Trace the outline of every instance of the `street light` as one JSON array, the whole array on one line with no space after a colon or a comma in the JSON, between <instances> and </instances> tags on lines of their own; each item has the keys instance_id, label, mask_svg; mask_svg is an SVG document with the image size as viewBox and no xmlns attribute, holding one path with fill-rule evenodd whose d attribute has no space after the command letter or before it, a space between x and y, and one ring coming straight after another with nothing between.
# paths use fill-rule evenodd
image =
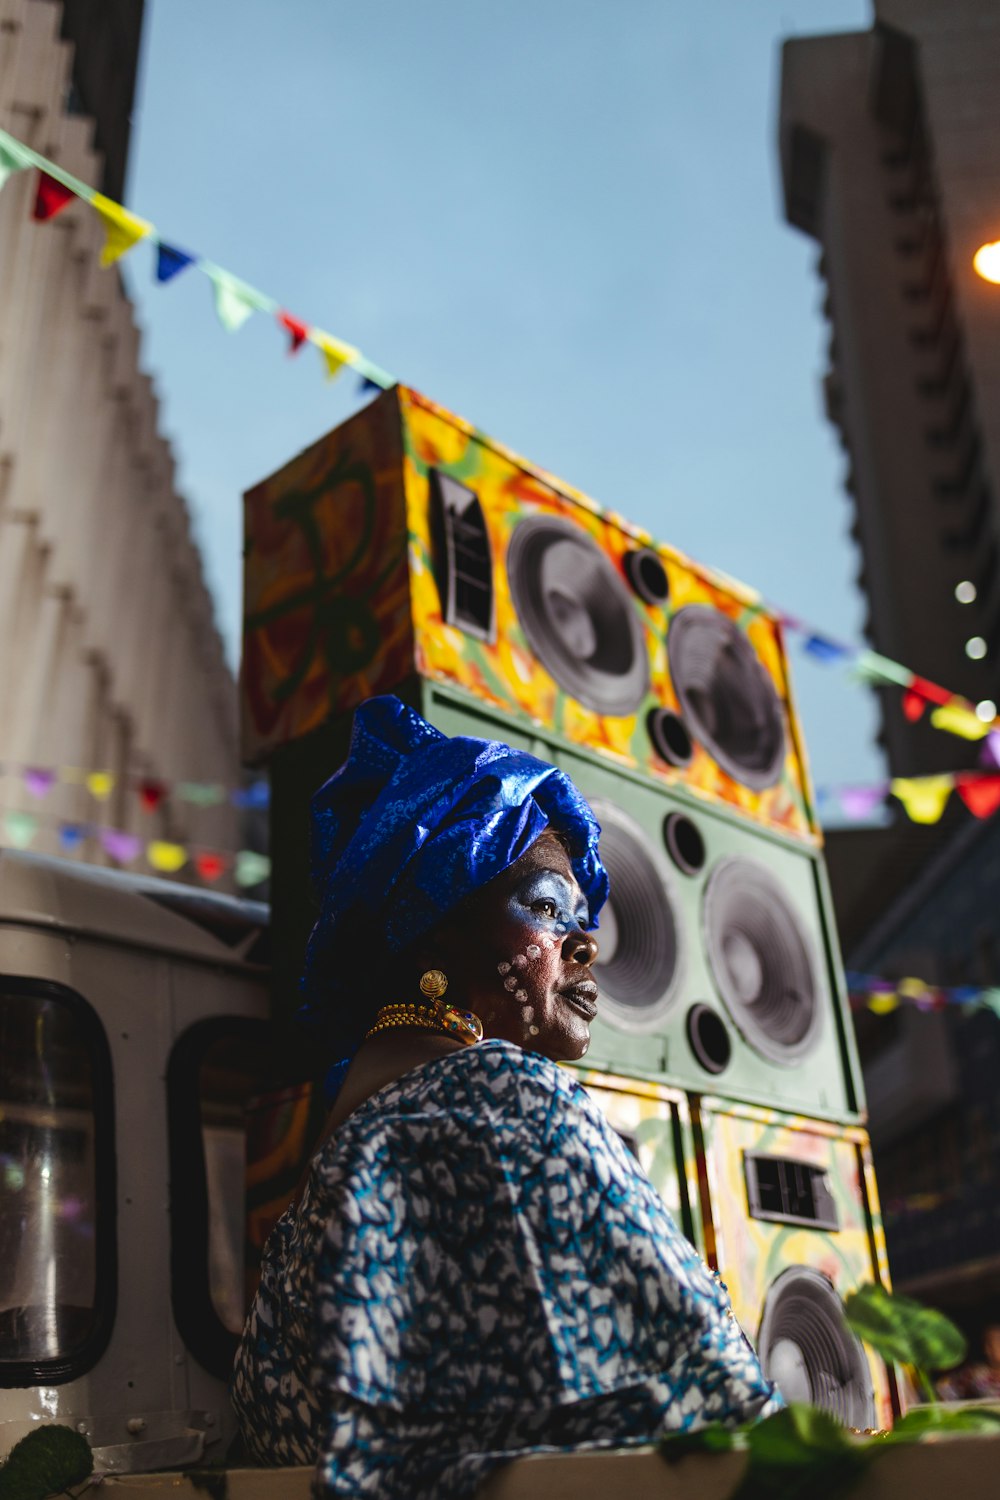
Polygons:
<instances>
[{"instance_id":1,"label":"street light","mask_svg":"<svg viewBox=\"0 0 1000 1500\"><path fill-rule=\"evenodd\" d=\"M983 279L995 284L1000 284L1000 240L982 245L977 251L973 259L973 266L975 270Z\"/></svg>"}]
</instances>

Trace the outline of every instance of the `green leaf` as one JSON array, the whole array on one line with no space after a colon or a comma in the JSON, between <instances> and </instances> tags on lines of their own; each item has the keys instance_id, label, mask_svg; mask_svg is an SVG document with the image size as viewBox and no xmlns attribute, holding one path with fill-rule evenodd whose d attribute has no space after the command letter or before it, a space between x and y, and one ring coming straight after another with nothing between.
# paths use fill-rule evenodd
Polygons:
<instances>
[{"instance_id":1,"label":"green leaf","mask_svg":"<svg viewBox=\"0 0 1000 1500\"><path fill-rule=\"evenodd\" d=\"M881 1441L890 1442L914 1442L931 1433L1000 1433L1000 1411L979 1406L951 1407L937 1404L912 1408L896 1421L890 1433Z\"/></svg>"},{"instance_id":2,"label":"green leaf","mask_svg":"<svg viewBox=\"0 0 1000 1500\"><path fill-rule=\"evenodd\" d=\"M792 1403L749 1429L747 1442L754 1458L772 1465L795 1464L810 1459L817 1454L826 1455L853 1451L845 1430L826 1412L818 1408L800 1403Z\"/></svg>"},{"instance_id":3,"label":"green leaf","mask_svg":"<svg viewBox=\"0 0 1000 1500\"><path fill-rule=\"evenodd\" d=\"M751 1461L733 1500L839 1500L848 1493L871 1458L870 1449L852 1442L843 1428L827 1413L817 1408L794 1403L749 1429L747 1439Z\"/></svg>"},{"instance_id":4,"label":"green leaf","mask_svg":"<svg viewBox=\"0 0 1000 1500\"><path fill-rule=\"evenodd\" d=\"M866 1284L846 1297L845 1315L848 1326L887 1361L897 1361L930 1370L945 1370L962 1363L967 1351L966 1340L959 1329L943 1314L906 1297L892 1294L876 1284Z\"/></svg>"},{"instance_id":5,"label":"green leaf","mask_svg":"<svg viewBox=\"0 0 1000 1500\"><path fill-rule=\"evenodd\" d=\"M88 1478L93 1470L92 1454L86 1439L73 1429L63 1425L47 1424L33 1430L12 1448L5 1463L0 1468L0 1500L42 1500Z\"/></svg>"}]
</instances>

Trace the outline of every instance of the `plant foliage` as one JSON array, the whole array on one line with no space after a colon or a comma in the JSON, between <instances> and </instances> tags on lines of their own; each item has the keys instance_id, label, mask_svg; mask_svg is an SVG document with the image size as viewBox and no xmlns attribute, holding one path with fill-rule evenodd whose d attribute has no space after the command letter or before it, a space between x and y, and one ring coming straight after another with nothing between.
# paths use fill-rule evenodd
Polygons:
<instances>
[{"instance_id":1,"label":"plant foliage","mask_svg":"<svg viewBox=\"0 0 1000 1500\"><path fill-rule=\"evenodd\" d=\"M947 1370L961 1363L966 1356L967 1344L963 1334L945 1315L906 1297L887 1292L883 1287L869 1283L849 1294L845 1300L845 1315L848 1326L885 1359L915 1366L925 1371Z\"/></svg>"},{"instance_id":2,"label":"plant foliage","mask_svg":"<svg viewBox=\"0 0 1000 1500\"><path fill-rule=\"evenodd\" d=\"M46 1424L35 1429L16 1444L0 1468L0 1500L42 1500L88 1478L93 1470L92 1452L86 1439L74 1429L58 1424Z\"/></svg>"}]
</instances>

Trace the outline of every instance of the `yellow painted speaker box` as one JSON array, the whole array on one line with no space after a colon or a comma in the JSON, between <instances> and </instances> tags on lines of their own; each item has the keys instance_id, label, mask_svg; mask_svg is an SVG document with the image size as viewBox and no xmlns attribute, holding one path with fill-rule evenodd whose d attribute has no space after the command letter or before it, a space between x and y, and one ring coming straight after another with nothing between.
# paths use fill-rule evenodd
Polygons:
<instances>
[{"instance_id":1,"label":"yellow painted speaker box","mask_svg":"<svg viewBox=\"0 0 1000 1500\"><path fill-rule=\"evenodd\" d=\"M752 592L695 564L405 387L395 387L246 495L245 629L242 674L243 747L247 760L260 762L373 694L393 690L412 675L459 689L519 725L542 727L620 767L640 771L664 787L683 785L698 797L808 843L818 838L779 624Z\"/></svg>"},{"instance_id":2,"label":"yellow painted speaker box","mask_svg":"<svg viewBox=\"0 0 1000 1500\"><path fill-rule=\"evenodd\" d=\"M699 1156L706 1253L727 1283L736 1317L755 1346L766 1374L777 1382L786 1398L819 1404L849 1426L888 1427L898 1406L894 1375L847 1327L842 1314L844 1295L867 1281L888 1284L888 1268L868 1139L863 1130L703 1099L694 1103L693 1121Z\"/></svg>"}]
</instances>

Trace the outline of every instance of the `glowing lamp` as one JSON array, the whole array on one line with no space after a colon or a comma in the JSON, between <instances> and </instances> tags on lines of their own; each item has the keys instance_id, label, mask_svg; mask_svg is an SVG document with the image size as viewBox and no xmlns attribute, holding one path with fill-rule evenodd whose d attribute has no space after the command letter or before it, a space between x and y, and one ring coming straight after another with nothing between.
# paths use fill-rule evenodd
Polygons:
<instances>
[{"instance_id":1,"label":"glowing lamp","mask_svg":"<svg viewBox=\"0 0 1000 1500\"><path fill-rule=\"evenodd\" d=\"M982 245L975 254L973 260L973 267L980 277L989 282L1000 285L1000 240Z\"/></svg>"}]
</instances>

